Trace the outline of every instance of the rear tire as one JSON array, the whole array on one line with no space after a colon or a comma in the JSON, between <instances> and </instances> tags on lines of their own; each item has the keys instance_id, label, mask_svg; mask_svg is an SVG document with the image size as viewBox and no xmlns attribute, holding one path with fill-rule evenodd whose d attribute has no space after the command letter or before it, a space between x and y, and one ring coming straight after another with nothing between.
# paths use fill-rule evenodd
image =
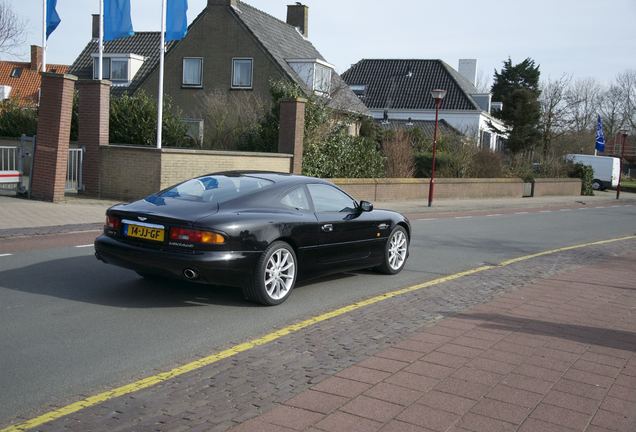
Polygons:
<instances>
[{"instance_id":1,"label":"rear tire","mask_svg":"<svg viewBox=\"0 0 636 432\"><path fill-rule=\"evenodd\" d=\"M281 241L276 241L269 246L263 253L257 262L254 273L250 280L243 288L243 294L247 300L269 306L277 305L282 303L290 296L295 284L298 272L297 258L293 249L289 244Z\"/></svg>"},{"instance_id":2,"label":"rear tire","mask_svg":"<svg viewBox=\"0 0 636 432\"><path fill-rule=\"evenodd\" d=\"M605 189L601 181L597 179L594 179L592 183L592 189L596 191L601 191Z\"/></svg>"},{"instance_id":3,"label":"rear tire","mask_svg":"<svg viewBox=\"0 0 636 432\"><path fill-rule=\"evenodd\" d=\"M405 228L399 225L393 229L386 242L383 264L375 268L376 270L382 273L392 275L399 273L403 269L409 254L409 241L408 234Z\"/></svg>"}]
</instances>

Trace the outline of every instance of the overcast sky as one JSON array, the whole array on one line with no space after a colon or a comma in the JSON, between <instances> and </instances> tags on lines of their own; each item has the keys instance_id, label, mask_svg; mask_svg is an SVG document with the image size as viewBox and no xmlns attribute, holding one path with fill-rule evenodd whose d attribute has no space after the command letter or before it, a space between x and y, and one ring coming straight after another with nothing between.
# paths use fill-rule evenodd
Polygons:
<instances>
[{"instance_id":1,"label":"overcast sky","mask_svg":"<svg viewBox=\"0 0 636 432\"><path fill-rule=\"evenodd\" d=\"M578 78L592 77L607 83L619 72L636 67L636 0L442 0L304 0L309 7L309 38L327 60L341 72L362 58L440 58L456 68L458 58L477 58L479 71L488 79L509 55L515 63L531 56L541 67L542 78L560 76L565 73ZM99 0L58 0L58 12L63 21L49 39L48 62L71 64L91 37L91 13L98 13ZM17 57L28 61L29 45L41 43L41 0L7 0L16 13L27 21L27 41ZM157 31L160 27L161 0L131 0L133 26L138 31ZM284 20L286 15L286 5L293 1L277 0L249 0L250 4ZM208 0L189 0L189 21L193 20Z\"/></svg>"}]
</instances>

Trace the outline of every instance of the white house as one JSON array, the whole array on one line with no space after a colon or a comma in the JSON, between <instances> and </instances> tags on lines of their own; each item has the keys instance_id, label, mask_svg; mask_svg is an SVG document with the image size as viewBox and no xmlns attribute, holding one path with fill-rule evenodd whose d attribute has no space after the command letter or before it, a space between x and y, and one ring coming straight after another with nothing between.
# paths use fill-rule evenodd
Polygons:
<instances>
[{"instance_id":1,"label":"white house","mask_svg":"<svg viewBox=\"0 0 636 432\"><path fill-rule=\"evenodd\" d=\"M438 119L443 120L463 134L476 136L481 147L495 151L503 149L507 135L507 127L490 113L494 109L501 109L501 103L492 101L491 93L480 93L475 86L477 61L473 59L463 59L459 61L459 72L441 60L409 59L363 59L342 74L342 78L366 105L376 120L386 123L393 120L400 123L435 120L435 103L431 96L431 89L445 89L447 93L441 105Z\"/></svg>"}]
</instances>

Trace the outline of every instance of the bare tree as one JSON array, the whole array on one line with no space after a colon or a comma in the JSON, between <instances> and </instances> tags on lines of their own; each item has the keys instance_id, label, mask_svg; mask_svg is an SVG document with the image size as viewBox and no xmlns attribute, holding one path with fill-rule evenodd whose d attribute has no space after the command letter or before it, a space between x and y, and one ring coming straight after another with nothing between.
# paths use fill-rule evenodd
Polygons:
<instances>
[{"instance_id":1,"label":"bare tree","mask_svg":"<svg viewBox=\"0 0 636 432\"><path fill-rule=\"evenodd\" d=\"M24 23L13 10L6 0L0 0L0 53L12 54L14 49L24 42L24 33L25 25Z\"/></svg>"},{"instance_id":2,"label":"bare tree","mask_svg":"<svg viewBox=\"0 0 636 432\"><path fill-rule=\"evenodd\" d=\"M586 79L580 79L573 82L569 87L565 95L565 100L568 105L569 120L571 123L572 130L578 134L583 134L588 133L593 130L596 118L596 105L601 88L596 80L590 78Z\"/></svg>"},{"instance_id":3,"label":"bare tree","mask_svg":"<svg viewBox=\"0 0 636 432\"><path fill-rule=\"evenodd\" d=\"M623 119L624 123L622 126L631 128L632 130L636 130L636 70L628 70L619 74L616 79L616 86L621 90L623 102Z\"/></svg>"},{"instance_id":4,"label":"bare tree","mask_svg":"<svg viewBox=\"0 0 636 432\"><path fill-rule=\"evenodd\" d=\"M600 94L598 100L598 111L602 118L605 135L609 139L615 136L624 123L627 109L626 102L623 91L618 85L614 84Z\"/></svg>"},{"instance_id":5,"label":"bare tree","mask_svg":"<svg viewBox=\"0 0 636 432\"><path fill-rule=\"evenodd\" d=\"M571 101L567 96L569 87L571 83L571 77L564 75L557 79L547 81L541 84L541 90L540 103L541 107L540 130L542 139L543 151L545 157L552 149L552 144L555 139L567 133L571 124L571 121L568 116L568 111L572 108L571 103L579 103L576 101Z\"/></svg>"}]
</instances>

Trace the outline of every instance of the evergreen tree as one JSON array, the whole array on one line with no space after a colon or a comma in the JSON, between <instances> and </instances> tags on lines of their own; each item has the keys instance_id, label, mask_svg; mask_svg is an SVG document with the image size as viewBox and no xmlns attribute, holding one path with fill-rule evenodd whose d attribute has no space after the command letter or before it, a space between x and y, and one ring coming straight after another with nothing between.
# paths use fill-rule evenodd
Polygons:
<instances>
[{"instance_id":1,"label":"evergreen tree","mask_svg":"<svg viewBox=\"0 0 636 432\"><path fill-rule=\"evenodd\" d=\"M491 91L493 100L503 102L503 110L492 113L505 122L507 126L511 128L507 146L512 153L531 152L540 141L539 123L540 119L540 107L539 98L540 94L539 81L540 74L539 67L531 58L527 58L520 63L513 65L510 57L503 65L500 73L495 70L493 84Z\"/></svg>"}]
</instances>

